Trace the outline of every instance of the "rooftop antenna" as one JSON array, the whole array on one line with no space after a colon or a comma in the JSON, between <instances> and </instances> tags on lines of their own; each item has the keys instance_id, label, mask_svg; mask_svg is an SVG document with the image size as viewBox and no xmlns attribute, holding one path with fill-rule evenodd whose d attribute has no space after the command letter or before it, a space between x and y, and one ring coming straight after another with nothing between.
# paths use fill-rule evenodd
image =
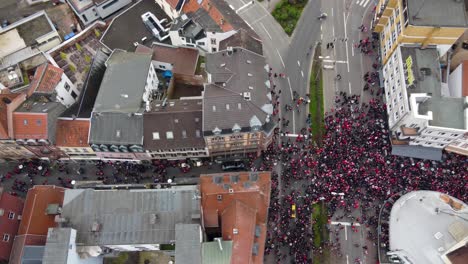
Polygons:
<instances>
[{"instance_id":1,"label":"rooftop antenna","mask_svg":"<svg viewBox=\"0 0 468 264\"><path fill-rule=\"evenodd\" d=\"M220 249L220 251L223 251L222 243L221 242L221 238L214 238L214 240L218 242L218 245Z\"/></svg>"},{"instance_id":2,"label":"rooftop antenna","mask_svg":"<svg viewBox=\"0 0 468 264\"><path fill-rule=\"evenodd\" d=\"M415 19L419 19L418 15L422 8L424 7L426 0L423 0L423 2L420 7L417 11L413 16L412 18Z\"/></svg>"}]
</instances>

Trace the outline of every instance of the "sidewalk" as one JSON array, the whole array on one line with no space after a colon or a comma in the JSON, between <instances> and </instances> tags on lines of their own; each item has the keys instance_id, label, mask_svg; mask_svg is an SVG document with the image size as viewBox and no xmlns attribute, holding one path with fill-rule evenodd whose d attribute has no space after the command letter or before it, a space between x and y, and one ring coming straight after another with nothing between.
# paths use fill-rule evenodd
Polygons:
<instances>
[{"instance_id":1,"label":"sidewalk","mask_svg":"<svg viewBox=\"0 0 468 264\"><path fill-rule=\"evenodd\" d=\"M262 0L264 1L259 1L257 2L261 5L271 13L274 9L276 5L280 2L282 1L280 0Z\"/></svg>"}]
</instances>

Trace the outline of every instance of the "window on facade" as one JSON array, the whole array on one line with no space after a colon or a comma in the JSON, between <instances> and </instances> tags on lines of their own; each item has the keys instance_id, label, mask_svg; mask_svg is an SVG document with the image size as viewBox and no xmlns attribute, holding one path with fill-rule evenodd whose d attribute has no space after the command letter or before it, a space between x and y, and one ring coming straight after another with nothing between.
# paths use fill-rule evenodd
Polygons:
<instances>
[{"instance_id":1,"label":"window on facade","mask_svg":"<svg viewBox=\"0 0 468 264\"><path fill-rule=\"evenodd\" d=\"M9 212L8 217L8 219L14 219L15 215L15 213L13 212Z\"/></svg>"},{"instance_id":2,"label":"window on facade","mask_svg":"<svg viewBox=\"0 0 468 264\"><path fill-rule=\"evenodd\" d=\"M82 17L85 22L88 22L88 20L85 14L83 14Z\"/></svg>"},{"instance_id":3,"label":"window on facade","mask_svg":"<svg viewBox=\"0 0 468 264\"><path fill-rule=\"evenodd\" d=\"M160 68L165 69L167 68L163 65L160 65Z\"/></svg>"},{"instance_id":4,"label":"window on facade","mask_svg":"<svg viewBox=\"0 0 468 264\"><path fill-rule=\"evenodd\" d=\"M68 83L65 83L64 87L67 92L71 91L70 90L70 87Z\"/></svg>"},{"instance_id":5,"label":"window on facade","mask_svg":"<svg viewBox=\"0 0 468 264\"><path fill-rule=\"evenodd\" d=\"M23 120L23 125L27 126L28 124L28 120L24 119L26 120Z\"/></svg>"},{"instance_id":6,"label":"window on facade","mask_svg":"<svg viewBox=\"0 0 468 264\"><path fill-rule=\"evenodd\" d=\"M42 120L36 120L36 122L37 126L41 126L42 124Z\"/></svg>"},{"instance_id":7,"label":"window on facade","mask_svg":"<svg viewBox=\"0 0 468 264\"><path fill-rule=\"evenodd\" d=\"M401 31L401 24L399 21L397 24L397 34L400 35Z\"/></svg>"},{"instance_id":8,"label":"window on facade","mask_svg":"<svg viewBox=\"0 0 468 264\"><path fill-rule=\"evenodd\" d=\"M390 26L392 26L394 22L394 17L392 16L390 16Z\"/></svg>"},{"instance_id":9,"label":"window on facade","mask_svg":"<svg viewBox=\"0 0 468 264\"><path fill-rule=\"evenodd\" d=\"M166 138L169 139L173 139L174 138L173 133L172 131L167 131L166 134Z\"/></svg>"},{"instance_id":10,"label":"window on facade","mask_svg":"<svg viewBox=\"0 0 468 264\"><path fill-rule=\"evenodd\" d=\"M8 234L3 234L3 240L4 242L8 242L10 237L10 235Z\"/></svg>"},{"instance_id":11,"label":"window on facade","mask_svg":"<svg viewBox=\"0 0 468 264\"><path fill-rule=\"evenodd\" d=\"M216 45L216 39L215 38L211 38L211 43L212 45Z\"/></svg>"},{"instance_id":12,"label":"window on facade","mask_svg":"<svg viewBox=\"0 0 468 264\"><path fill-rule=\"evenodd\" d=\"M71 95L73 98L74 99L75 99L79 96L73 91L72 90Z\"/></svg>"},{"instance_id":13,"label":"window on facade","mask_svg":"<svg viewBox=\"0 0 468 264\"><path fill-rule=\"evenodd\" d=\"M187 134L186 130L183 130L182 132L182 136L184 139L187 138Z\"/></svg>"}]
</instances>

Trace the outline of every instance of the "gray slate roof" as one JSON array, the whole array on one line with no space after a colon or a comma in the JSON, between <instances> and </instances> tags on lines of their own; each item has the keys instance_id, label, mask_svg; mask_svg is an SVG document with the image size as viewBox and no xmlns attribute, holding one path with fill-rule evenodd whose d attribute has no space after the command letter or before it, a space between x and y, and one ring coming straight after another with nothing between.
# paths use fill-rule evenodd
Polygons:
<instances>
[{"instance_id":1,"label":"gray slate roof","mask_svg":"<svg viewBox=\"0 0 468 264\"><path fill-rule=\"evenodd\" d=\"M442 149L438 148L426 147L414 145L392 145L392 155L402 156L406 157L410 157L420 159L424 159L440 161L442 160Z\"/></svg>"},{"instance_id":2,"label":"gray slate roof","mask_svg":"<svg viewBox=\"0 0 468 264\"><path fill-rule=\"evenodd\" d=\"M205 85L205 90L203 96L203 132L212 131L216 128L223 130L232 129L236 124L242 128L247 128L251 129L254 126L263 126L274 123L272 119L267 123L269 113L263 110L271 107L271 102L267 95L270 91L265 82L268 80L265 58L262 56L247 50L235 47L230 55L227 51L222 51L206 55L206 70L211 76L211 83ZM250 100L244 99L244 93L250 93Z\"/></svg>"},{"instance_id":3,"label":"gray slate roof","mask_svg":"<svg viewBox=\"0 0 468 264\"><path fill-rule=\"evenodd\" d=\"M44 263L42 261L44 253L45 247L43 246L33 246L26 245L23 249L21 261L21 264L40 264Z\"/></svg>"},{"instance_id":4,"label":"gray slate roof","mask_svg":"<svg viewBox=\"0 0 468 264\"><path fill-rule=\"evenodd\" d=\"M158 244L173 244L176 238L175 226L180 223L191 224L200 222L200 201L194 198L199 196L197 186L179 186L168 189L120 190L104 190L80 189L66 190L63 205L62 216L68 220L71 227L77 230L77 236L76 243L84 246L113 245ZM99 225L98 231L91 232L93 225Z\"/></svg>"},{"instance_id":5,"label":"gray slate roof","mask_svg":"<svg viewBox=\"0 0 468 264\"><path fill-rule=\"evenodd\" d=\"M180 263L201 264L201 251L202 233L200 224L176 224L176 237L175 260L176 263Z\"/></svg>"},{"instance_id":6,"label":"gray slate roof","mask_svg":"<svg viewBox=\"0 0 468 264\"><path fill-rule=\"evenodd\" d=\"M49 228L47 238L44 254L43 260L43 264L58 264L67 263L70 239L72 234L72 228Z\"/></svg>"},{"instance_id":7,"label":"gray slate roof","mask_svg":"<svg viewBox=\"0 0 468 264\"><path fill-rule=\"evenodd\" d=\"M219 43L219 49L221 50L225 50L229 47L238 47L246 49L256 53L260 55L263 55L263 50L262 41L249 34L245 29L241 29L237 31L237 33L223 40Z\"/></svg>"},{"instance_id":8,"label":"gray slate roof","mask_svg":"<svg viewBox=\"0 0 468 264\"><path fill-rule=\"evenodd\" d=\"M89 140L90 144L105 144L128 145L143 145L143 115L141 114L134 115L125 113L119 113L105 112L103 113L93 113L91 119L91 124Z\"/></svg>"},{"instance_id":9,"label":"gray slate roof","mask_svg":"<svg viewBox=\"0 0 468 264\"><path fill-rule=\"evenodd\" d=\"M145 90L145 85L151 62L151 54L125 52L116 49L107 61L107 68L102 81L99 92L96 99L93 112L111 112L134 113L139 111L142 107L142 97Z\"/></svg>"},{"instance_id":10,"label":"gray slate roof","mask_svg":"<svg viewBox=\"0 0 468 264\"><path fill-rule=\"evenodd\" d=\"M202 132L202 109L201 100L170 100L164 108L161 101L153 101L152 112L144 112L144 141L143 145L146 150L162 150L188 148L205 148L205 143ZM172 132L173 138L169 140L166 136L166 132ZM153 133L159 133L159 139L153 139Z\"/></svg>"},{"instance_id":11,"label":"gray slate roof","mask_svg":"<svg viewBox=\"0 0 468 264\"><path fill-rule=\"evenodd\" d=\"M407 0L407 5L409 24L419 26L454 27L467 27L467 19L465 11L465 5L464 1L448 0Z\"/></svg>"}]
</instances>

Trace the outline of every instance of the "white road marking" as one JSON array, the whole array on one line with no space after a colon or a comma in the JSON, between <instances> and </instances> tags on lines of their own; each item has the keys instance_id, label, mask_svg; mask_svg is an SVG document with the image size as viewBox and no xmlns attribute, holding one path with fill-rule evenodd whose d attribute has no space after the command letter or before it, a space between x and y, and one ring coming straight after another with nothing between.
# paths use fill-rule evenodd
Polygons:
<instances>
[{"instance_id":1,"label":"white road marking","mask_svg":"<svg viewBox=\"0 0 468 264\"><path fill-rule=\"evenodd\" d=\"M340 225L338 224L345 226L352 226L350 225L356 226L360 226L360 223L344 222L339 222L333 221L332 220L331 225Z\"/></svg>"},{"instance_id":2,"label":"white road marking","mask_svg":"<svg viewBox=\"0 0 468 264\"><path fill-rule=\"evenodd\" d=\"M301 66L300 61L298 59L297 63L299 67Z\"/></svg>"},{"instance_id":3,"label":"white road marking","mask_svg":"<svg viewBox=\"0 0 468 264\"><path fill-rule=\"evenodd\" d=\"M335 9L331 8L331 15L334 16L334 10Z\"/></svg>"},{"instance_id":4,"label":"white road marking","mask_svg":"<svg viewBox=\"0 0 468 264\"><path fill-rule=\"evenodd\" d=\"M352 52L352 56L354 57L354 40L352 44L352 50L351 48Z\"/></svg>"},{"instance_id":5,"label":"white road marking","mask_svg":"<svg viewBox=\"0 0 468 264\"><path fill-rule=\"evenodd\" d=\"M289 77L287 78L288 82L291 95L291 100L293 100L294 99L293 94L292 87L290 82L290 78ZM293 109L292 113L293 119L293 132L295 135L295 112Z\"/></svg>"},{"instance_id":6,"label":"white road marking","mask_svg":"<svg viewBox=\"0 0 468 264\"><path fill-rule=\"evenodd\" d=\"M335 32L334 25L333 23L332 28L333 38L335 36Z\"/></svg>"},{"instance_id":7,"label":"white road marking","mask_svg":"<svg viewBox=\"0 0 468 264\"><path fill-rule=\"evenodd\" d=\"M346 53L347 69L348 72L350 72L349 65L349 54L347 38L346 20L346 15L344 11L343 13L343 17L345 21L344 22L344 27L345 35L344 37L346 41L345 40Z\"/></svg>"},{"instance_id":8,"label":"white road marking","mask_svg":"<svg viewBox=\"0 0 468 264\"><path fill-rule=\"evenodd\" d=\"M245 4L238 9L237 8L236 13L238 13L244 9L252 5L253 5L254 2L253 1L249 1L249 2ZM230 7L233 9L234 9L232 6Z\"/></svg>"},{"instance_id":9,"label":"white road marking","mask_svg":"<svg viewBox=\"0 0 468 264\"><path fill-rule=\"evenodd\" d=\"M284 62L278 50L277 48L276 50L283 66L284 68L285 66Z\"/></svg>"},{"instance_id":10,"label":"white road marking","mask_svg":"<svg viewBox=\"0 0 468 264\"><path fill-rule=\"evenodd\" d=\"M364 0L366 1L363 0L361 4L362 7L365 7L369 4L370 0Z\"/></svg>"},{"instance_id":11,"label":"white road marking","mask_svg":"<svg viewBox=\"0 0 468 264\"><path fill-rule=\"evenodd\" d=\"M347 61L343 61L339 60L340 61L334 60L323 60L323 62L338 63L347 63Z\"/></svg>"},{"instance_id":12,"label":"white road marking","mask_svg":"<svg viewBox=\"0 0 468 264\"><path fill-rule=\"evenodd\" d=\"M351 95L351 83L349 81L349 92Z\"/></svg>"},{"instance_id":13,"label":"white road marking","mask_svg":"<svg viewBox=\"0 0 468 264\"><path fill-rule=\"evenodd\" d=\"M349 264L349 258L347 254L346 257L346 263Z\"/></svg>"},{"instance_id":14,"label":"white road marking","mask_svg":"<svg viewBox=\"0 0 468 264\"><path fill-rule=\"evenodd\" d=\"M345 234L345 240L348 240L347 231L347 226L344 226Z\"/></svg>"},{"instance_id":15,"label":"white road marking","mask_svg":"<svg viewBox=\"0 0 468 264\"><path fill-rule=\"evenodd\" d=\"M272 38L272 37L262 22L260 22L261 25L269 37L271 40Z\"/></svg>"},{"instance_id":16,"label":"white road marking","mask_svg":"<svg viewBox=\"0 0 468 264\"><path fill-rule=\"evenodd\" d=\"M301 74L303 78L304 76L304 74L302 70L301 69Z\"/></svg>"}]
</instances>

